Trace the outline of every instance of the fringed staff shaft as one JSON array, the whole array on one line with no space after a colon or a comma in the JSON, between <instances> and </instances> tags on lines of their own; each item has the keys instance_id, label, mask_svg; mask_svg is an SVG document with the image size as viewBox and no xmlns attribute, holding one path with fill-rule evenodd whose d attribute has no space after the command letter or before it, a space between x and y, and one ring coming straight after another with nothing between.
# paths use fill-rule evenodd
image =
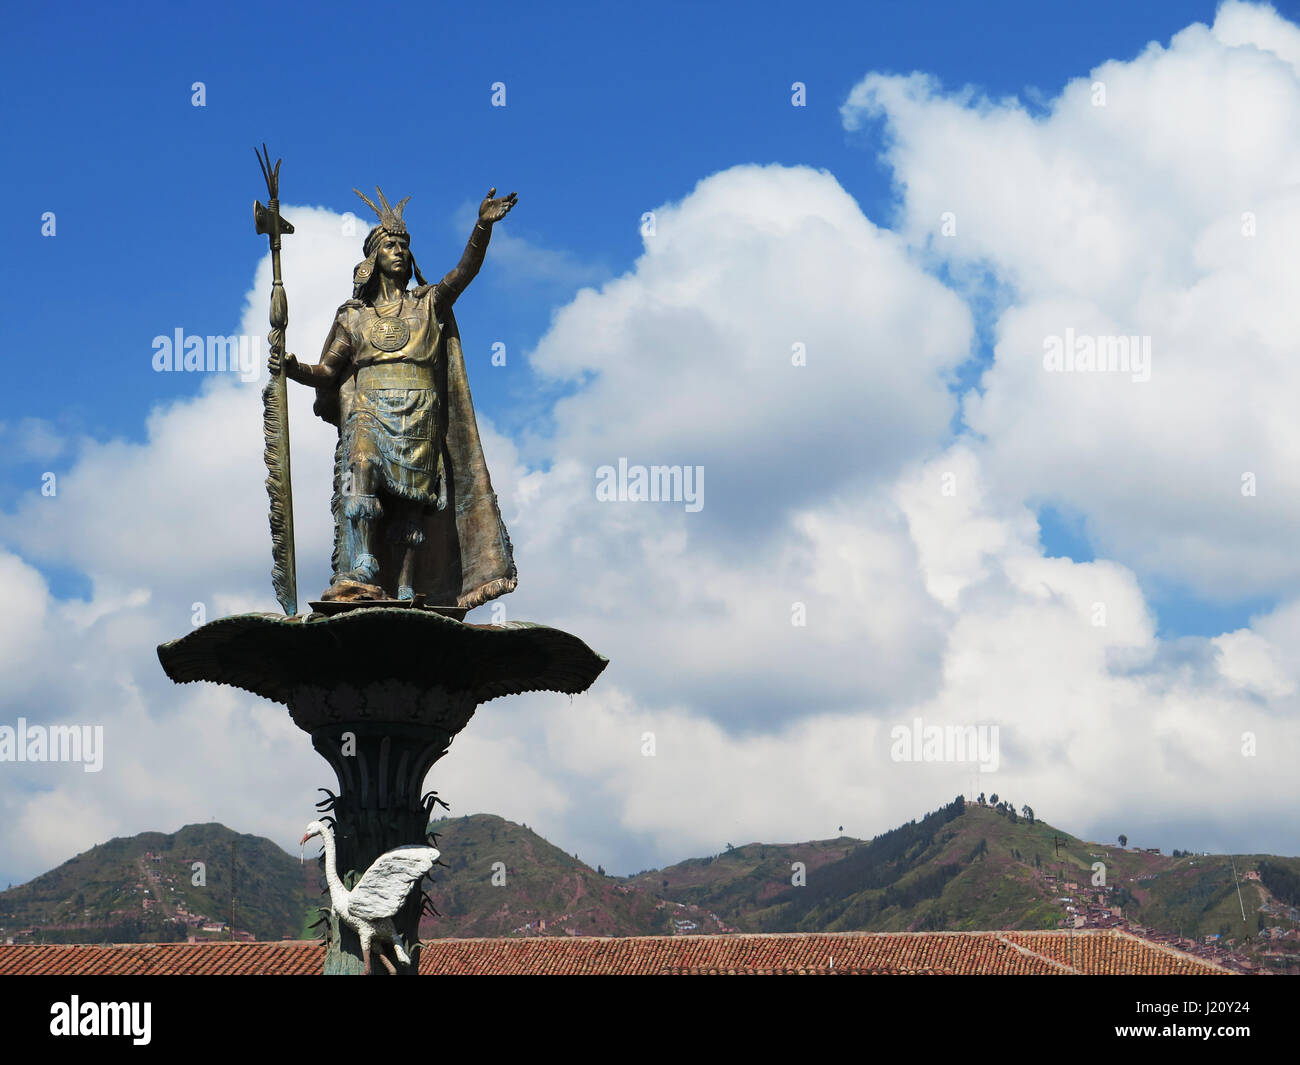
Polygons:
<instances>
[{"instance_id":1,"label":"fringed staff shaft","mask_svg":"<svg viewBox=\"0 0 1300 1065\"><path fill-rule=\"evenodd\" d=\"M272 580L275 594L286 615L297 614L296 561L293 517L287 389L282 360L279 372L272 374L263 392L265 450L264 455L268 471L266 482L270 506L273 563ZM258 158L268 190L269 201L266 207L255 201L255 220L258 233L268 235L272 258L273 278L271 299L269 347L283 359L288 318L287 299L281 277L281 234L293 232L293 228L279 213L278 184L281 159L272 167L264 144Z\"/></svg>"}]
</instances>

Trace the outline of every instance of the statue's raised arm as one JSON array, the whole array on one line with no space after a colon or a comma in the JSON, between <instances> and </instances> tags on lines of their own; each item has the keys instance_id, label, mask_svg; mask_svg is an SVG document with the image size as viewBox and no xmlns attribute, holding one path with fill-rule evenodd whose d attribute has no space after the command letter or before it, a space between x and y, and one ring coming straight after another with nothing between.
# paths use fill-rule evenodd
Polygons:
<instances>
[{"instance_id":1,"label":"statue's raised arm","mask_svg":"<svg viewBox=\"0 0 1300 1065\"><path fill-rule=\"evenodd\" d=\"M451 306L477 274L484 260L493 225L507 215L517 202L517 195L514 191L505 197L494 198L497 190L493 186L479 206L478 219L459 263L443 277L436 287L435 300L443 306Z\"/></svg>"}]
</instances>

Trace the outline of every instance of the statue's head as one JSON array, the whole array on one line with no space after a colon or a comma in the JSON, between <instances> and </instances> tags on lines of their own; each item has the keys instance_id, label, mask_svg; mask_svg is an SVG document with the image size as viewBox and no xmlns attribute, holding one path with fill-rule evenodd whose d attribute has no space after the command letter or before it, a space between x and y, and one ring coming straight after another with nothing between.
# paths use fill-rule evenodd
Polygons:
<instances>
[{"instance_id":1,"label":"statue's head","mask_svg":"<svg viewBox=\"0 0 1300 1065\"><path fill-rule=\"evenodd\" d=\"M399 283L404 287L410 279L412 272L412 257L410 253L410 239L407 233L392 233L381 226L373 229L367 238L364 248L364 253L368 260L373 254L376 269Z\"/></svg>"},{"instance_id":2,"label":"statue's head","mask_svg":"<svg viewBox=\"0 0 1300 1065\"><path fill-rule=\"evenodd\" d=\"M403 198L395 207L390 205L377 185L376 190L383 208L379 207L358 190L353 190L379 216L379 224L369 231L363 246L364 259L354 270L354 283L353 298L365 299L380 276L388 276L404 288L413 274L420 285L426 284L410 251L410 239L401 214L410 197Z\"/></svg>"}]
</instances>

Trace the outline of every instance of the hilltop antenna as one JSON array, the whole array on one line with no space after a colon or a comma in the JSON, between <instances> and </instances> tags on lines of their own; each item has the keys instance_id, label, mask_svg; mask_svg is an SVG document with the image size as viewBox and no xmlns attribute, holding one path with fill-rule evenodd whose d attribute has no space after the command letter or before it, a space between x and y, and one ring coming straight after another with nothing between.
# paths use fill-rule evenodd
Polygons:
<instances>
[{"instance_id":1,"label":"hilltop antenna","mask_svg":"<svg viewBox=\"0 0 1300 1065\"><path fill-rule=\"evenodd\" d=\"M1244 909L1244 903L1242 900L1239 881L1235 869L1235 861L1232 855L1229 855L1232 866L1233 875L1242 915L1243 923L1247 921Z\"/></svg>"},{"instance_id":2,"label":"hilltop antenna","mask_svg":"<svg viewBox=\"0 0 1300 1065\"><path fill-rule=\"evenodd\" d=\"M235 900L235 884L236 856L237 836L232 841L231 874L230 900L229 913L229 937L233 942L234 934Z\"/></svg>"}]
</instances>

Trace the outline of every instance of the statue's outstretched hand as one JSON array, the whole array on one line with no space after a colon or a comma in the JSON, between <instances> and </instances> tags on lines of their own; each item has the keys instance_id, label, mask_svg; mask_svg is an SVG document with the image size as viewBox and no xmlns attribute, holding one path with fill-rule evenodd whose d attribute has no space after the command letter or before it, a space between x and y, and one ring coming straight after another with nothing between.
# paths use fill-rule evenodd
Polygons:
<instances>
[{"instance_id":1,"label":"statue's outstretched hand","mask_svg":"<svg viewBox=\"0 0 1300 1065\"><path fill-rule=\"evenodd\" d=\"M498 198L494 198L497 189L493 186L479 206L479 222L489 226L505 217L514 206L517 201L517 194L513 192L506 196Z\"/></svg>"}]
</instances>

